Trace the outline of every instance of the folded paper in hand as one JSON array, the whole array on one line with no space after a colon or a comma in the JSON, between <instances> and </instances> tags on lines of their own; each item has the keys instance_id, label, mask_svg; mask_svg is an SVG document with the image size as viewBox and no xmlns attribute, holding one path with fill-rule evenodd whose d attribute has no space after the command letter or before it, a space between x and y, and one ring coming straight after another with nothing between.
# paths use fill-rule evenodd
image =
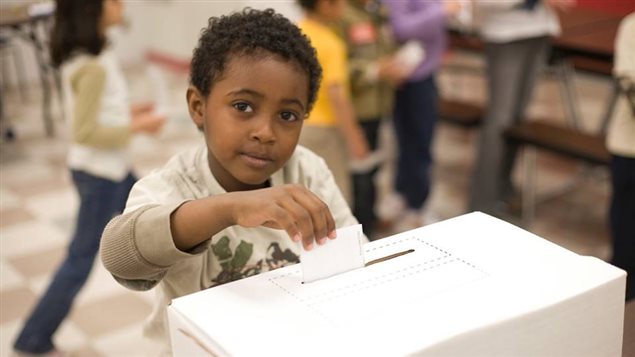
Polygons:
<instances>
[{"instance_id":1,"label":"folded paper in hand","mask_svg":"<svg viewBox=\"0 0 635 357\"><path fill-rule=\"evenodd\" d=\"M302 247L300 256L303 278L303 282L307 283L322 279L351 270L363 267L364 263L363 244L365 240L362 231L362 226L360 224L342 228L337 230L337 238L332 240L328 239L325 245L316 245L312 250L307 251Z\"/></svg>"},{"instance_id":2,"label":"folded paper in hand","mask_svg":"<svg viewBox=\"0 0 635 357\"><path fill-rule=\"evenodd\" d=\"M425 50L419 42L412 40L407 42L398 49L395 55L398 62L405 68L407 72L411 72L415 70L418 65L425 59Z\"/></svg>"}]
</instances>

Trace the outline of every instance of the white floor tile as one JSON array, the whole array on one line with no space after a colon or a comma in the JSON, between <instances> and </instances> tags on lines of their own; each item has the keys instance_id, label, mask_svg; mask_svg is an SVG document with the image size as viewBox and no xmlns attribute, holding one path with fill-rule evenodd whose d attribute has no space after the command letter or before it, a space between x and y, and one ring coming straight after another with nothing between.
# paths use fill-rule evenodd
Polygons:
<instances>
[{"instance_id":1,"label":"white floor tile","mask_svg":"<svg viewBox=\"0 0 635 357\"><path fill-rule=\"evenodd\" d=\"M102 336L92 342L95 350L107 356L134 356L139 357L148 356L158 356L162 347L155 342L143 337L142 332L142 322L117 331L111 334Z\"/></svg>"},{"instance_id":2,"label":"white floor tile","mask_svg":"<svg viewBox=\"0 0 635 357\"><path fill-rule=\"evenodd\" d=\"M54 336L54 343L57 348L61 351L66 352L70 352L74 351L79 350L88 345L90 341L87 337L74 323L69 320L65 320L60 327L60 328Z\"/></svg>"},{"instance_id":3,"label":"white floor tile","mask_svg":"<svg viewBox=\"0 0 635 357\"><path fill-rule=\"evenodd\" d=\"M0 257L0 289L4 290L13 288L19 286L23 284L23 277L8 263L7 263L3 257Z\"/></svg>"},{"instance_id":4,"label":"white floor tile","mask_svg":"<svg viewBox=\"0 0 635 357\"><path fill-rule=\"evenodd\" d=\"M4 257L28 254L41 250L47 249L62 244L68 240L67 236L51 223L39 221L16 224L6 227L0 229L0 249L1 253Z\"/></svg>"},{"instance_id":5,"label":"white floor tile","mask_svg":"<svg viewBox=\"0 0 635 357\"><path fill-rule=\"evenodd\" d=\"M0 325L0 356L11 356L13 349L13 343L19 331L22 326L22 321L18 320L13 320L13 321Z\"/></svg>"},{"instance_id":6,"label":"white floor tile","mask_svg":"<svg viewBox=\"0 0 635 357\"><path fill-rule=\"evenodd\" d=\"M117 282L107 270L103 266L97 257L88 281L78 296L76 302L77 305L85 305L105 298L109 296L114 296L120 294L125 294L131 292Z\"/></svg>"},{"instance_id":7,"label":"white floor tile","mask_svg":"<svg viewBox=\"0 0 635 357\"><path fill-rule=\"evenodd\" d=\"M18 208L21 203L20 198L9 190L4 187L0 187L0 209L4 210L5 209ZM1 179L0 182L4 182L4 176L3 172L0 176Z\"/></svg>"},{"instance_id":8,"label":"white floor tile","mask_svg":"<svg viewBox=\"0 0 635 357\"><path fill-rule=\"evenodd\" d=\"M20 183L22 185L29 182L38 182L46 178L54 178L57 173L57 171L53 169L45 162L39 159L30 158L28 161L24 161L5 163L2 166L2 184Z\"/></svg>"},{"instance_id":9,"label":"white floor tile","mask_svg":"<svg viewBox=\"0 0 635 357\"><path fill-rule=\"evenodd\" d=\"M44 221L51 222L70 218L74 219L75 215L76 216L79 204L79 199L73 187L69 184L68 186L59 187L59 189L55 191L39 195L26 199L24 204L33 215L39 219Z\"/></svg>"}]
</instances>

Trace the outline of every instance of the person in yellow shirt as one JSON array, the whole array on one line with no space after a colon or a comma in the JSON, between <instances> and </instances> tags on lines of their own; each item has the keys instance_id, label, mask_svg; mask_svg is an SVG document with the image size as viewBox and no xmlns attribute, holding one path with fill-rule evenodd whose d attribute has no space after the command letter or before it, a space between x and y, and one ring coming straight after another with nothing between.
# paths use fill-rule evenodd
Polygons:
<instances>
[{"instance_id":1,"label":"person in yellow shirt","mask_svg":"<svg viewBox=\"0 0 635 357\"><path fill-rule=\"evenodd\" d=\"M299 143L313 151L324 159L335 177L336 182L347 202L351 202L351 189L350 174L348 168L348 160L363 160L369 153L369 146L362 130L355 118L354 110L348 91L348 75L346 45L328 25L341 18L346 4L345 0L298 0L298 3L305 13L304 18L299 21L298 25L302 31L309 39L316 51L318 60L323 70L322 82L314 108L304 126Z\"/></svg>"}]
</instances>

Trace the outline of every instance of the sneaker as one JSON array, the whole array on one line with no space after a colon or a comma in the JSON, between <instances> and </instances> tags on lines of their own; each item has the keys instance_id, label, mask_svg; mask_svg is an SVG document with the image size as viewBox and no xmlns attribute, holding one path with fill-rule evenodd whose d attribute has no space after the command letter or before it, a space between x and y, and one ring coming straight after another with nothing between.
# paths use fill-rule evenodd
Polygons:
<instances>
[{"instance_id":1,"label":"sneaker","mask_svg":"<svg viewBox=\"0 0 635 357\"><path fill-rule=\"evenodd\" d=\"M402 217L402 218L398 220L394 226L395 233L398 233L422 227L429 224L435 223L440 221L439 216L433 212L429 210L424 211L418 210L408 209Z\"/></svg>"},{"instance_id":2,"label":"sneaker","mask_svg":"<svg viewBox=\"0 0 635 357\"><path fill-rule=\"evenodd\" d=\"M406 203L404 198L399 194L395 192L391 192L385 197L381 200L377 206L377 215L379 220L390 222L398 220L402 216L406 210Z\"/></svg>"}]
</instances>

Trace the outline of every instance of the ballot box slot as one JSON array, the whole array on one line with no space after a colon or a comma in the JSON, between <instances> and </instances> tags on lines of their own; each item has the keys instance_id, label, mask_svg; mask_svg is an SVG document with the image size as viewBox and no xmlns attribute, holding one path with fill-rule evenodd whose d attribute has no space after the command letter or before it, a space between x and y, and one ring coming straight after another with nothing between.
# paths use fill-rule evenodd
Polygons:
<instances>
[{"instance_id":1,"label":"ballot box slot","mask_svg":"<svg viewBox=\"0 0 635 357\"><path fill-rule=\"evenodd\" d=\"M389 260L397 258L407 254L412 253L416 250L412 249L409 249L404 251L403 251L392 254L379 258L370 261L366 263L365 262L365 267L367 267L371 265L383 262Z\"/></svg>"}]
</instances>

